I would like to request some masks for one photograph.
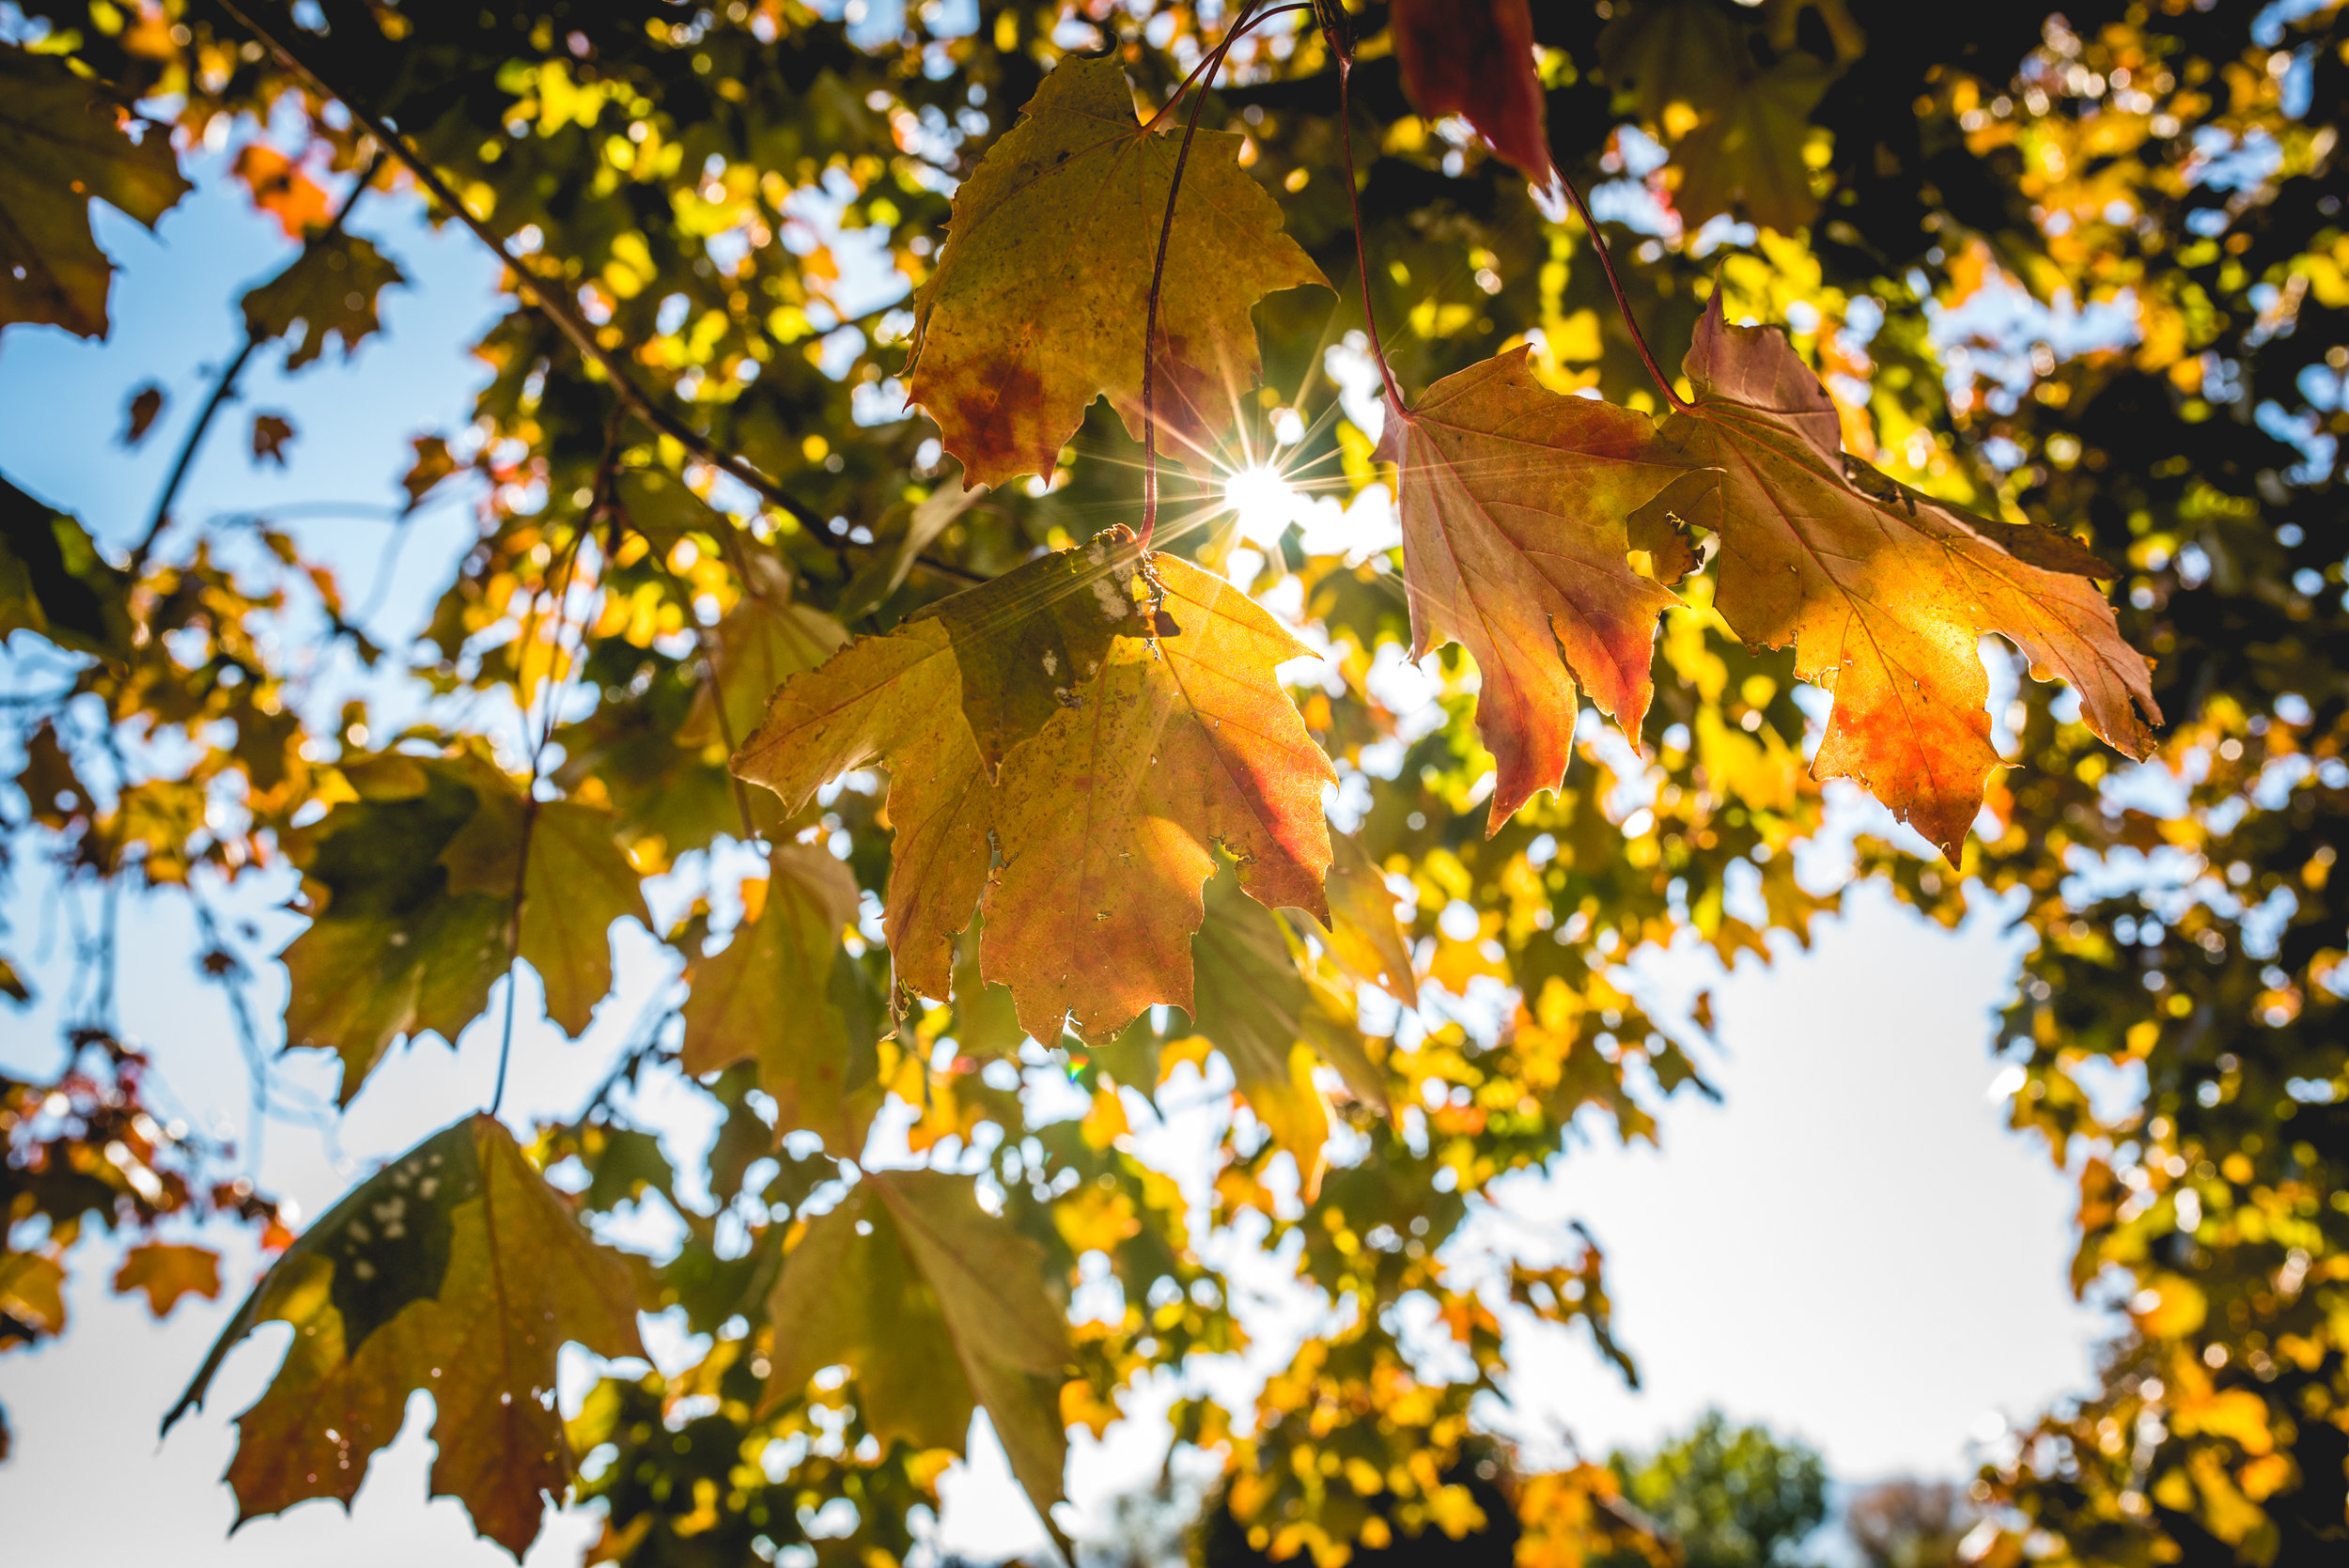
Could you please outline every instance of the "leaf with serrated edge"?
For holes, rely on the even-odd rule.
[[[776,1101],[776,1132],[809,1129],[823,1135],[828,1146],[851,1157],[861,1152],[844,1099],[850,1048],[845,1021],[827,998],[843,927],[855,921],[861,895],[849,869],[821,846],[784,844],[770,849],[767,881],[745,884],[746,898],[757,899],[721,953],[696,960],[690,971],[691,993],[683,1010],[682,1066],[696,1077],[747,1059],[758,1063],[760,1087]]]
[[[107,303],[112,266],[91,235],[89,199],[99,197],[149,228],[191,187],[180,175],[168,131],[150,124],[136,142],[127,132],[128,112],[101,85],[74,75],[62,59],[0,44],[0,322],[49,322],[83,337],[102,337],[109,328]]]
[[[381,330],[377,301],[381,289],[406,282],[398,267],[368,241],[355,236],[341,234],[304,249],[278,276],[248,291],[241,301],[249,330],[257,337],[287,336],[298,321],[304,327],[301,342],[288,353],[283,369],[293,372],[320,358],[330,335],[338,340],[345,358],[366,337]]]
[[[1330,1061],[1360,1099],[1386,1111],[1384,1076],[1370,1061],[1353,1022],[1350,1001],[1304,968],[1278,917],[1243,896],[1229,876],[1219,876],[1206,891],[1206,918],[1192,940],[1197,979],[1191,1027],[1224,1054],[1241,1094],[1278,1144],[1291,1153],[1308,1199],[1318,1189],[1328,1129],[1328,1107],[1312,1073],[1316,1059]]]
[[[1181,127],[1144,132],[1118,58],[1068,57],[1043,81],[1014,129],[994,145],[956,192],[947,240],[937,268],[918,294],[909,396],[938,422],[944,449],[964,460],[966,483],[1001,484],[1025,474],[1048,474],[1094,398],[1106,393],[1138,440],[1146,303]],[[1156,401],[1162,428],[1195,447],[1211,442],[1233,423],[1237,400],[1258,380],[1260,363],[1251,308],[1268,292],[1327,281],[1302,250],[1283,232],[1280,206],[1239,167],[1240,135],[1202,130],[1192,145],[1172,225],[1160,298]]]
[[[1057,1039],[1065,1018],[1088,1039],[1107,1037],[1151,1004],[1190,1004],[1190,948],[1216,843],[1238,860],[1241,884],[1263,904],[1329,913],[1321,883],[1330,854],[1319,791],[1334,775],[1272,672],[1306,649],[1242,593],[1175,557],[1141,555],[1122,529],[1038,560],[878,638],[859,639],[821,669],[786,683],[735,764],[739,776],[775,790],[794,812],[840,773],[878,761],[892,771],[888,809],[897,831],[887,907],[890,941],[901,981],[934,997],[947,994],[954,938],[985,894],[982,975],[1011,989],[1023,1028],[1040,1039]],[[1002,759],[992,782],[972,714]]]
[[[451,1040],[486,1007],[490,987],[507,966],[510,878],[505,895],[454,892],[440,857],[479,810],[479,799],[464,770],[448,760],[395,755],[354,762],[343,770],[360,798],[338,805],[291,846],[315,906],[312,924],[280,955],[289,976],[284,1032],[288,1046],[336,1050],[344,1062],[340,1099],[348,1105],[395,1038],[427,1030]]]
[[[200,1403],[226,1355],[264,1321],[286,1321],[296,1329],[291,1348],[266,1392],[238,1419],[240,1445],[226,1477],[240,1500],[239,1521],[279,1513],[311,1498],[334,1498],[349,1508],[374,1452],[397,1437],[412,1392],[431,1392],[436,1409],[432,1494],[457,1497],[480,1532],[520,1558],[537,1534],[548,1495],[561,1496],[574,1468],[552,1399],[559,1346],[574,1342],[601,1356],[641,1356],[632,1280],[623,1258],[590,1239],[497,1121],[477,1115],[432,1136],[353,1190],[276,1262],[226,1329],[163,1429]]]
[[[1331,917],[1320,933],[1332,959],[1350,980],[1378,987],[1408,1008],[1417,1004],[1417,982],[1410,947],[1395,915],[1396,899],[1380,870],[1353,837],[1341,834],[1332,836],[1334,858],[1325,881]]]
[[[166,1316],[182,1296],[193,1294],[211,1300],[220,1293],[219,1255],[207,1248],[150,1241],[128,1250],[114,1279],[113,1289],[119,1295],[140,1290],[147,1296],[150,1311],[158,1319]]]
[[[1497,766],[1487,832],[1496,831],[1534,792],[1558,786],[1571,759],[1579,684],[1636,738],[1653,692],[1651,669],[1656,621],[1676,598],[1631,567],[1626,520],[1688,466],[1657,442],[1653,422],[1631,410],[1551,393],[1535,380],[1527,349],[1495,357],[1437,383],[1408,411],[1390,405],[1379,456],[1396,464],[1414,657],[1457,640],[1478,662],[1478,729]]]
[[[770,1408],[802,1393],[814,1373],[844,1363],[856,1372],[858,1405],[866,1426],[883,1445],[899,1436],[917,1448],[964,1450],[973,1405],[986,1408],[1017,1478],[1044,1519],[1062,1495],[1067,1439],[1059,1416],[1059,1391],[1072,1356],[1065,1318],[1043,1288],[1045,1263],[1037,1245],[977,1206],[971,1179],[938,1172],[869,1172],[836,1207],[812,1221],[789,1255],[769,1305],[774,1345],[764,1404]]]
[[[515,888],[515,858],[527,838],[529,860],[522,880],[517,952],[540,975],[548,1017],[575,1037],[587,1030],[595,1007],[613,988],[610,926],[623,916],[651,925],[638,874],[616,842],[611,814],[577,801],[539,801],[531,808],[525,835],[525,801],[517,784],[475,753],[467,753],[462,762],[481,806],[441,854],[452,893],[500,897],[511,904]]]
[[[2030,564],[1958,514],[1913,492],[1855,484],[1840,446],[1839,421],[1827,393],[1776,329],[1727,326],[1717,289],[1683,366],[1699,396],[1692,412],[1667,420],[1664,434],[1694,463],[1716,472],[1719,481],[1691,498],[1691,521],[1719,531],[1721,542],[1717,609],[1749,644],[1797,647],[1797,675],[1834,692],[1834,706],[1813,765],[1816,775],[1857,780],[1955,861],[1999,757],[1990,741],[1987,677],[1977,649],[1982,632],[1999,632],[2077,691],[2091,729],[2129,756],[2149,754],[2159,718],[2145,660],[2121,638],[2111,608],[2091,579]]]

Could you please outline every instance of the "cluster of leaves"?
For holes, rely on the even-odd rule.
[[[298,871],[310,926],[288,949],[288,1044],[338,1054],[346,1104],[399,1038],[459,1036],[521,959],[572,1034],[612,990],[610,930],[661,874],[702,893],[661,938],[686,985],[644,1022],[623,1075],[681,1071],[724,1112],[705,1179],[685,1183],[611,1092],[523,1151],[491,1120],[460,1122],[365,1184],[276,1264],[214,1358],[264,1317],[294,1323],[298,1348],[244,1426],[232,1480],[246,1515],[354,1490],[417,1388],[442,1411],[435,1483],[519,1554],[550,1491],[604,1499],[603,1558],[648,1566],[807,1545],[827,1560],[898,1558],[979,1406],[1049,1519],[1071,1424],[1103,1429],[1139,1381],[1247,1343],[1207,1233],[1259,1236],[1327,1315],[1251,1410],[1178,1405],[1177,1438],[1224,1455],[1227,1515],[1254,1551],[1336,1565],[1399,1534],[1479,1529],[1471,1412],[1507,1383],[1510,1336],[1579,1322],[1622,1365],[1589,1238],[1502,1256],[1472,1225],[1496,1180],[1556,1157],[1570,1126],[1647,1137],[1703,1023],[1646,1017],[1616,966],[1643,944],[1755,955],[1834,901],[1793,874],[1831,778],[1862,784],[1951,862],[1861,846],[1911,901],[1952,917],[1966,876],[2031,890],[2016,1114],[2085,1169],[2081,1287],[2130,1273],[2139,1329],[2092,1400],[1992,1477],[2017,1525],[1999,1550],[2160,1560],[2207,1541],[2253,1557],[2339,1534],[2344,1373],[2332,1313],[2340,912],[2325,892],[2341,786],[2338,544],[2322,526],[2339,431],[2344,252],[2328,170],[2342,64],[2330,7],[2258,43],[2221,8],[1977,6],[1963,39],[1836,0],[1398,3],[1389,11],[982,1],[971,24],[927,6],[872,36],[786,0],[458,13],[382,4],[84,7],[34,3],[0,131],[11,241],[0,321],[105,330],[90,194],[152,223],[184,188],[171,149],[251,122],[302,126],[304,147],[246,147],[234,172],[300,250],[241,305],[248,344],[183,437],[192,452],[249,357],[281,342],[288,369],[364,342],[398,269],[340,218],[403,179],[502,253],[510,305],[478,345],[493,374],[468,427],[418,438],[409,501],[470,475],[481,528],[414,645],[382,656],[288,534],[178,524],[167,495],[120,567],[72,520],[1,492],[0,627],[61,649],[55,691],[21,705],[23,819],[66,877],[211,896],[257,869]],[[1928,314],[1985,290],[2138,305],[2140,341],[1943,393]],[[1267,454],[1311,486],[1394,496],[1400,549],[1233,539],[1220,482]],[[1524,1563],[1628,1547],[1605,1470],[1519,1460],[1505,1493]],[[567,1433],[547,1404],[556,1345],[633,1354],[634,1309],[677,1307],[712,1343],[693,1370],[600,1384]],[[409,671],[430,700],[397,736],[260,633],[297,621]],[[1623,175],[1632,121],[1670,156],[1611,193],[1657,215],[1621,269],[1525,183]],[[1222,1099],[1211,1190],[1189,1192],[1142,1158],[1130,1119]],[[1386,382],[1382,435],[1289,405],[1353,330]],[[667,1262],[625,1261],[577,1223],[657,1200],[686,1232]],[[2115,789],[2163,718],[2182,810],[2129,811]],[[1979,648],[1992,632],[2044,675],[2001,731]],[[2100,1117],[2076,1076],[2092,1055],[2144,1063],[2143,1104]],[[237,997],[249,962],[207,913],[207,966]],[[12,1211],[4,1268],[70,1240]],[[2079,856],[2167,880],[2091,899]],[[1392,681],[1415,660],[1436,701],[1399,714]],[[291,423],[262,413],[251,447],[282,460]],[[1690,349],[1673,379],[1638,330]],[[1088,1277],[1116,1304],[1070,1322]]]

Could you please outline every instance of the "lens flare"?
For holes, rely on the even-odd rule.
[[[1258,463],[1235,472],[1223,484],[1224,503],[1237,518],[1239,535],[1248,542],[1262,548],[1275,545],[1296,515],[1299,495],[1290,479],[1276,467]]]

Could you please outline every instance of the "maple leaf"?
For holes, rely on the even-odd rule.
[[[947,995],[955,938],[985,896],[982,976],[1008,986],[1028,1033],[1057,1040],[1066,1018],[1087,1039],[1106,1038],[1153,1003],[1190,1004],[1190,945],[1218,843],[1238,860],[1240,884],[1262,903],[1329,913],[1321,880],[1331,857],[1318,794],[1333,773],[1272,671],[1306,649],[1239,590],[1173,556],[1142,554],[1120,528],[1074,550],[1054,552],[908,620],[893,634],[856,640],[820,669],[786,681],[734,764],[739,776],[773,789],[795,813],[840,773],[878,761],[891,771],[888,815],[897,829],[886,905],[889,939],[901,982],[930,996]]]
[[[1419,112],[1431,121],[1456,114],[1468,119],[1499,153],[1539,186],[1549,185],[1554,169],[1547,137],[1543,91],[1536,65],[1532,17],[1528,0],[1396,0],[1390,14],[1395,51],[1400,59],[1406,92]]]
[[[596,1006],[613,988],[610,927],[624,916],[651,926],[637,871],[615,841],[611,814],[579,801],[532,801],[507,775],[474,752],[467,752],[454,765],[475,794],[479,808],[440,853],[451,896],[486,895],[521,902],[514,951],[540,975],[548,1017],[574,1037],[586,1032]]]
[[[1379,869],[1355,838],[1341,834],[1332,836],[1333,860],[1324,881],[1331,917],[1321,933],[1332,960],[1350,980],[1380,988],[1407,1008],[1417,1004],[1417,982],[1409,943],[1395,916],[1396,899]]]
[[[226,1476],[239,1499],[239,1524],[319,1497],[351,1503],[374,1452],[397,1437],[412,1393],[430,1392],[436,1411],[432,1494],[457,1497],[480,1532],[519,1558],[537,1534],[547,1495],[561,1496],[574,1470],[559,1414],[552,1405],[559,1346],[574,1342],[601,1356],[641,1356],[632,1277],[624,1257],[591,1239],[498,1121],[477,1114],[431,1136],[354,1189],[294,1243],[252,1292],[163,1422],[163,1432],[201,1402],[226,1355],[263,1322],[285,1321],[295,1328],[291,1349],[262,1396],[237,1419],[241,1441]]]
[[[511,883],[500,894],[452,895],[441,854],[478,809],[478,797],[457,770],[431,760],[391,754],[346,765],[341,771],[358,798],[339,805],[288,846],[314,903],[312,924],[280,954],[290,981],[284,1028],[288,1046],[334,1049],[344,1061],[340,1100],[347,1106],[395,1037],[430,1030],[451,1042],[485,1008],[490,986],[507,967]]]
[[[34,1332],[53,1335],[62,1331],[68,1320],[64,1294],[65,1272],[55,1258],[45,1253],[13,1251],[0,1246],[0,1312]]]
[[[278,413],[261,413],[255,417],[251,431],[251,445],[255,460],[274,462],[281,470],[288,464],[287,449],[296,433],[291,422]]]
[[[1042,1250],[1004,1220],[980,1210],[971,1178],[929,1171],[869,1171],[835,1207],[813,1220],[788,1255],[768,1307],[774,1340],[765,1408],[802,1395],[812,1374],[829,1366],[847,1364],[857,1374],[855,1396],[865,1425],[883,1445],[901,1438],[915,1448],[963,1451],[974,1405],[985,1408],[1017,1478],[1049,1528],[1051,1505],[1062,1499],[1067,1442],[1060,1413],[1060,1390],[1073,1358],[1064,1313],[1045,1291]]]
[[[1497,767],[1487,832],[1496,831],[1534,792],[1558,786],[1571,758],[1579,684],[1636,738],[1653,693],[1651,668],[1656,623],[1676,597],[1632,567],[1626,519],[1686,471],[1686,461],[1658,441],[1653,422],[1633,411],[1549,392],[1535,379],[1527,349],[1486,361],[1433,385],[1412,410],[1391,405],[1378,456],[1396,464],[1414,659],[1450,640],[1465,645],[1480,670],[1477,725]]]
[[[1838,72],[1799,49],[1783,50],[1767,67],[1756,64],[1742,23],[1710,0],[1665,0],[1628,8],[1609,24],[1597,42],[1602,71],[1618,87],[1618,101],[1661,130],[1672,151],[1673,206],[1691,233],[1717,213],[1733,213],[1784,234],[1797,233],[1819,210],[1804,156],[1810,115]]]
[[[288,352],[283,368],[291,372],[321,358],[329,336],[338,339],[347,358],[364,338],[381,330],[377,300],[381,290],[406,282],[398,267],[365,239],[339,233],[331,240],[309,245],[276,277],[248,291],[241,302],[249,331],[257,338],[289,337],[298,323],[303,327],[302,340]]]
[[[1240,1092],[1275,1141],[1293,1156],[1308,1200],[1319,1189],[1329,1122],[1328,1103],[1313,1076],[1317,1060],[1334,1064],[1354,1094],[1384,1114],[1388,1109],[1383,1073],[1370,1059],[1354,1022],[1351,1001],[1309,968],[1277,915],[1241,894],[1235,878],[1220,875],[1206,892],[1206,918],[1192,940],[1196,981],[1191,1027],[1223,1053]]]
[[[135,446],[145,439],[164,407],[165,397],[163,390],[152,381],[141,386],[126,406],[126,427],[120,442],[126,446]]]
[[[219,1254],[201,1247],[148,1242],[127,1250],[112,1285],[117,1295],[138,1290],[146,1293],[152,1314],[159,1319],[167,1315],[184,1295],[194,1294],[211,1300],[220,1293]]]
[[[273,216],[288,238],[298,241],[333,221],[334,204],[327,192],[294,163],[265,143],[256,141],[240,149],[230,172],[247,186],[256,208]]]
[[[770,849],[768,879],[744,883],[745,914],[725,949],[692,964],[681,1055],[684,1070],[698,1077],[747,1059],[758,1063],[760,1087],[777,1102],[776,1133],[813,1128],[835,1151],[852,1157],[862,1151],[861,1118],[852,1117],[847,1099],[851,1047],[848,1011],[832,999],[837,967],[848,962],[840,935],[857,917],[861,893],[848,867],[820,846],[781,844]]]
[[[341,1100],[348,1105],[394,1038],[428,1030],[451,1041],[486,1007],[489,990],[517,951],[541,977],[549,1017],[572,1034],[583,1032],[612,983],[609,926],[624,914],[649,925],[636,872],[614,841],[609,815],[577,801],[541,801],[530,810],[528,871],[517,877],[526,804],[517,785],[485,757],[471,750],[447,758],[422,758],[392,753],[343,766],[357,799],[337,806],[292,846],[316,908],[312,924],[283,954],[290,983],[285,1027],[288,1045],[335,1049],[344,1059]],[[519,926],[513,918],[518,884],[521,897]]]
[[[1683,366],[1698,396],[1694,409],[1666,421],[1664,437],[1707,473],[1679,481],[1671,493],[1688,521],[1719,532],[1721,543],[1717,610],[1749,644],[1797,648],[1797,675],[1834,692],[1834,707],[1812,768],[1819,778],[1852,777],[1955,860],[1999,757],[1990,741],[1987,677],[1977,650],[1982,632],[1996,631],[2075,688],[2092,730],[2135,758],[2150,753],[2159,718],[2145,660],[2120,637],[2110,605],[2083,571],[2108,569],[2050,533],[1986,523],[1885,479],[1842,454],[1839,420],[1827,392],[1777,329],[1727,326],[1717,288]],[[2070,562],[2067,570],[2034,565],[2032,559]]]
[[[751,557],[752,578],[748,592],[713,629],[712,682],[704,682],[676,737],[679,745],[701,748],[723,745],[729,737],[738,744],[756,729],[771,694],[789,677],[819,666],[849,640],[837,618],[794,598],[792,579],[764,554]],[[723,693],[723,723],[718,705]]]
[[[1095,396],[1107,393],[1138,440],[1147,297],[1180,137],[1144,129],[1118,59],[1068,57],[1046,78],[1012,129],[957,189],[945,248],[914,302],[918,319],[908,371],[910,396],[937,420],[943,446],[964,461],[966,483],[1000,484],[1025,474],[1049,474]],[[1158,406],[1161,422],[1202,448],[1231,425],[1237,397],[1258,380],[1260,360],[1250,309],[1268,292],[1327,281],[1282,226],[1280,206],[1239,167],[1240,135],[1198,132],[1172,222],[1159,307]]]
[[[108,330],[107,296],[112,267],[89,230],[88,201],[97,196],[150,229],[191,186],[179,174],[169,133],[147,124],[136,141],[126,131],[134,118],[103,86],[74,74],[62,60],[0,44],[0,322],[49,322],[83,337],[102,337]]]

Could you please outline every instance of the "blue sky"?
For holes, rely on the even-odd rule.
[[[1524,1344],[1510,1430],[1537,1450],[1649,1442],[1712,1403],[1818,1443],[1842,1478],[1965,1470],[1972,1444],[2089,1379],[2098,1320],[2067,1295],[2069,1182],[2036,1145],[2003,1130],[1991,1032],[2019,949],[1987,912],[1949,935],[1863,890],[1806,952],[1789,942],[1776,967],[1748,966],[1716,991],[1721,1054],[1704,1063],[1727,1103],[1678,1102],[1662,1118],[1663,1150],[1574,1147],[1550,1179],[1519,1182],[1487,1226],[1522,1238],[1584,1219],[1606,1248],[1620,1331],[1646,1374],[1643,1392],[1626,1391],[1578,1334]],[[166,1324],[106,1292],[106,1243],[77,1253],[70,1331],[60,1343],[0,1358],[0,1388],[18,1442],[0,1486],[18,1544],[37,1558],[170,1548],[187,1564],[500,1562],[452,1502],[425,1503],[425,1398],[399,1444],[379,1456],[353,1515],[316,1503],[226,1537],[234,1504],[217,1480],[234,1442],[228,1421],[264,1384],[283,1343],[267,1331],[233,1356],[206,1409],[158,1445],[154,1429],[254,1272],[251,1252],[232,1250],[223,1302],[186,1302]],[[395,557],[385,551],[410,437],[462,424],[483,372],[464,347],[493,313],[494,265],[460,231],[432,232],[405,199],[369,196],[352,225],[399,260],[412,286],[385,296],[386,332],[345,364],[278,376],[275,349],[259,355],[186,487],[182,517],[257,511],[280,519],[336,567],[354,603],[377,595],[379,564],[394,562],[373,630],[397,645],[473,533],[462,494],[419,512]],[[275,227],[210,179],[151,235],[101,210],[100,237],[120,262],[109,344],[17,328],[0,343],[0,470],[121,547],[136,536],[186,424],[235,340],[234,298],[288,254]],[[156,1054],[166,1109],[194,1126],[245,1141],[247,1082],[220,995],[195,980],[194,925],[182,905],[163,897],[132,908],[125,927],[124,1032]],[[371,1164],[488,1099],[495,1036],[477,1027],[452,1051],[432,1040],[397,1052],[331,1135],[284,1121],[267,1129],[260,1182],[317,1214]],[[622,929],[619,997],[577,1043],[540,1021],[520,1030],[508,1120],[569,1113],[600,1077],[667,969],[648,937]],[[60,1060],[54,982],[65,967],[53,884],[26,863],[6,911],[17,953],[48,954],[46,1003],[0,1015],[0,1069],[38,1076]],[[1037,1536],[985,1447],[947,1485],[946,1542],[979,1554],[1019,1549]],[[1078,1448],[1071,1478],[1081,1529],[1108,1493],[1154,1473],[1163,1444],[1147,1414]],[[244,454],[252,413],[282,411],[300,430],[286,471],[256,469]],[[162,425],[136,452],[114,444],[130,390],[152,378],[170,395]],[[261,924],[263,957],[296,929],[278,882],[241,889],[234,907]],[[593,1520],[557,1520],[530,1560],[574,1562]],[[322,701],[350,673],[326,650],[290,650],[314,661]],[[287,1071],[296,1089],[331,1093],[332,1074],[300,1062]],[[282,1001],[282,974],[263,962],[257,1001],[265,1016]],[[1686,989],[1693,970],[1659,964],[1657,985]],[[682,1352],[676,1335],[654,1334],[657,1357]]]

